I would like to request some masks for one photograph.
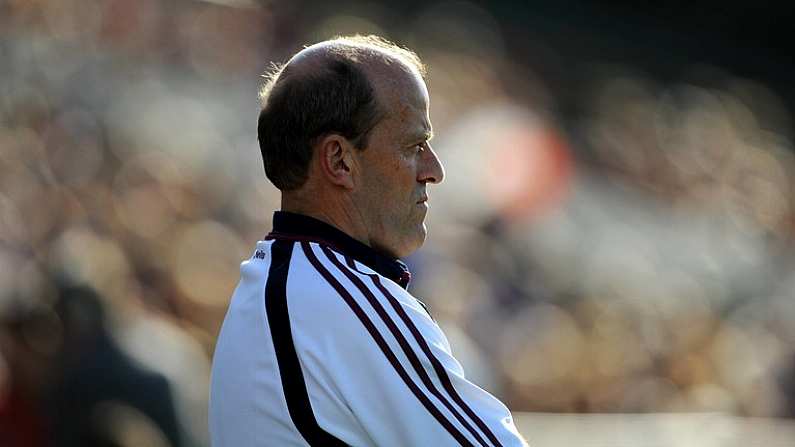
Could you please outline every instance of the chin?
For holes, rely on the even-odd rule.
[[[423,245],[427,236],[427,229],[424,222],[414,224],[413,228],[404,226],[393,229],[397,237],[390,241],[387,239],[383,244],[375,244],[380,247],[381,251],[397,258],[404,258],[410,255]]]
[[[420,226],[418,238],[419,243],[417,248],[419,248],[419,246],[423,245],[427,237],[427,228],[424,222],[420,225]]]
[[[424,243],[426,239],[427,235],[427,231],[424,224],[422,224],[420,229],[416,232],[414,236],[409,243],[406,244],[405,254],[401,255],[401,257],[405,257],[411,254],[420,248]]]

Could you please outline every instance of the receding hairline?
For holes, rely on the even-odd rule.
[[[260,100],[264,103],[275,84],[284,76],[297,76],[308,75],[319,70],[325,70],[333,60],[340,58],[360,64],[371,82],[375,85],[378,72],[382,73],[386,70],[398,68],[409,73],[413,72],[424,79],[427,72],[426,68],[416,53],[409,49],[396,44],[376,35],[358,35],[339,36],[304,47],[283,64],[272,63],[270,69],[262,76],[265,80],[259,93]]]
[[[390,65],[396,62],[402,63],[404,67],[415,69],[420,76],[425,77],[426,73],[426,68],[417,55],[411,50],[375,35],[352,35],[350,36],[340,36],[305,47],[291,58],[290,62],[301,58],[305,55],[309,56],[317,52],[322,54],[343,56],[364,64],[375,61]]]

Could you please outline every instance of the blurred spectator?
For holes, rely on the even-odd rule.
[[[4,385],[0,438],[6,446],[112,446],[143,445],[131,442],[135,439],[154,439],[148,445],[179,446],[181,435],[168,382],[159,374],[146,370],[122,351],[108,333],[101,301],[89,287],[57,284],[52,311],[40,304],[28,309],[12,309],[3,317],[2,356],[8,367]]]
[[[51,396],[54,426],[53,432],[57,445],[72,446],[88,446],[123,445],[123,421],[114,420],[108,406],[116,406],[127,412],[135,411],[135,418],[150,431],[163,433],[160,437],[173,447],[181,445],[175,410],[168,382],[160,375],[144,369],[123,352],[110,337],[105,327],[103,310],[99,299],[90,288],[67,286],[60,289],[54,308],[62,324],[63,342],[59,355],[59,374]]]

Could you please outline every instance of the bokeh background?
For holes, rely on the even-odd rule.
[[[448,169],[445,183],[431,189],[428,243],[408,260],[414,272],[413,292],[430,306],[472,380],[501,398],[513,411],[531,445],[656,446],[794,445],[795,441],[795,226],[793,128],[792,10],[760,2],[738,6],[723,1],[667,2],[664,7],[633,2],[537,1],[530,2],[406,1],[401,3],[225,0],[0,0],[0,446],[207,446],[207,393],[212,350],[241,262],[270,228],[271,212],[279,207],[279,193],[265,180],[256,139],[258,74],[308,44],[340,34],[376,33],[416,50],[428,65],[435,148]]]

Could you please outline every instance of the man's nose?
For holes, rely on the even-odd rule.
[[[427,149],[424,153],[423,165],[420,172],[419,181],[436,184],[440,183],[443,181],[445,174],[443,165],[435,152],[429,144]]]

